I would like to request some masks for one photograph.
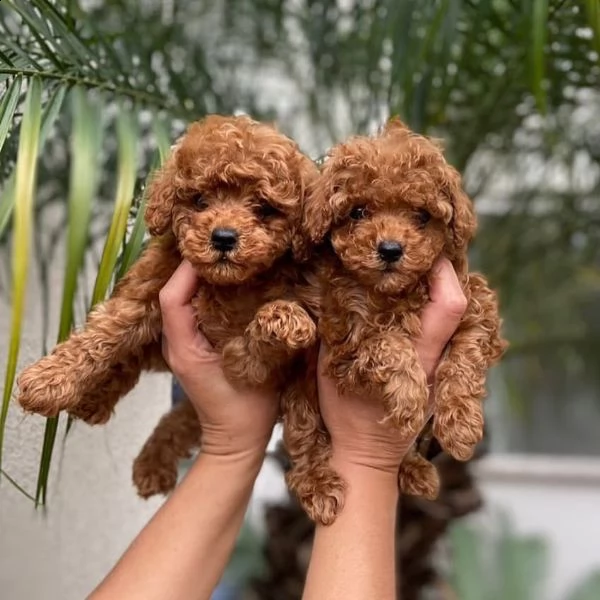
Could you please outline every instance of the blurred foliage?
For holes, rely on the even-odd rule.
[[[539,536],[522,535],[516,532],[509,518],[504,514],[499,514],[490,525],[458,523],[452,528],[449,537],[451,562],[450,579],[453,596],[458,600],[541,600],[548,595],[548,543]],[[600,597],[600,568],[588,575],[564,596],[564,600],[590,600]]]
[[[372,131],[390,114],[398,114],[417,130],[446,139],[449,160],[461,170],[480,215],[480,233],[473,247],[473,265],[484,270],[500,293],[511,350],[501,372],[510,402],[531,420],[538,412],[530,408],[557,397],[599,396],[600,321],[596,309],[599,294],[600,182],[600,10],[598,0],[185,0],[4,0],[0,7],[0,242],[3,252],[0,285],[12,294],[24,288],[23,269],[8,274],[7,255],[28,257],[31,230],[44,275],[58,245],[68,242],[77,254],[66,267],[60,335],[72,325],[75,304],[86,262],[80,256],[82,245],[105,239],[103,258],[92,255],[101,276],[93,299],[85,300],[85,309],[110,291],[112,274],[131,264],[141,243],[139,224],[132,229],[148,173],[188,121],[211,112],[247,112],[258,118],[274,120],[316,158],[347,135]],[[38,145],[33,206],[14,206],[24,200],[12,193],[20,161],[19,140],[25,126]],[[16,303],[5,382],[0,433],[7,413],[20,338],[19,307]],[[37,85],[41,90],[41,130],[27,123],[26,95]],[[43,483],[52,449],[54,424],[47,432],[41,478]],[[62,203],[65,215],[52,231],[47,211]],[[40,353],[59,337],[43,331]],[[89,156],[94,143],[89,169],[80,166],[79,153]],[[100,121],[92,127],[84,115]],[[586,451],[600,452],[598,442]],[[131,208],[129,223],[122,217]]]

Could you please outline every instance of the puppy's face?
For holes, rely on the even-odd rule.
[[[317,237],[329,234],[331,244],[345,271],[362,283],[384,294],[398,293],[412,286],[430,270],[435,260],[443,253],[453,258],[466,253],[466,245],[474,230],[475,221],[470,202],[461,190],[459,174],[446,163],[438,146],[426,138],[412,134],[401,124],[393,123],[376,139],[356,138],[333,149],[324,165],[322,175],[307,206],[305,227],[316,231]],[[317,223],[325,223],[319,231]]]
[[[194,265],[202,278],[216,286],[242,283],[267,270],[290,250],[297,251],[302,244],[299,231],[304,191],[309,180],[317,175],[316,168],[310,160],[301,154],[293,142],[269,126],[255,122],[246,117],[227,117],[211,116],[203,121],[193,124],[177,145],[171,157],[152,183],[145,219],[152,234],[158,235],[173,231],[181,255]]]

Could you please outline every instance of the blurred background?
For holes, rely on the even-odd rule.
[[[490,377],[486,404],[488,435],[477,458],[467,465],[437,457],[444,489],[437,503],[403,499],[399,507],[398,561],[402,599],[515,600],[583,600],[600,598],[600,5],[594,0],[4,0],[0,5],[0,347],[2,406],[0,414],[0,596],[11,600],[83,598],[104,575],[161,502],[137,500],[130,479],[131,462],[154,425],[174,399],[168,375],[148,375],[118,408],[112,422],[102,428],[25,416],[11,403],[15,372],[50,349],[102,299],[137,256],[144,241],[143,190],[148,173],[161,162],[186,123],[208,113],[243,113],[274,122],[316,160],[347,135],[373,132],[391,115],[400,115],[413,129],[445,139],[448,159],[460,170],[479,215],[480,229],[472,250],[472,269],[483,270],[499,293],[510,351]],[[264,465],[240,542],[217,599],[300,599],[313,528],[286,493],[282,474],[286,462],[273,439],[273,455]]]

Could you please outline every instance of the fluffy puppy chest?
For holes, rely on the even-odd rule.
[[[319,325],[320,334],[328,345],[337,347],[344,346],[350,351],[355,349],[367,338],[384,332],[397,331],[413,338],[421,334],[420,311],[429,300],[428,285],[425,277],[414,286],[401,294],[393,295],[383,294],[363,285],[349,277],[343,275],[322,280],[322,304]]]
[[[282,268],[265,275],[258,280],[235,286],[222,286],[206,285],[201,287],[192,303],[196,316],[199,328],[215,349],[220,350],[231,338],[242,335],[260,307],[269,302],[276,300],[293,300],[294,286],[294,274],[293,269]]]

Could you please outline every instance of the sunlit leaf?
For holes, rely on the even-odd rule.
[[[153,128],[154,138],[159,152],[160,164],[164,163],[170,152],[171,145],[167,129],[164,120],[157,118],[153,121]]]
[[[44,107],[41,120],[41,126],[39,138],[39,147],[38,151],[41,151],[45,142],[60,111],[66,91],[66,87],[57,87],[52,94]],[[1,239],[9,222],[14,208],[15,200],[15,178],[13,173],[5,183],[4,189],[0,196],[0,237]]]
[[[98,156],[100,155],[102,122],[100,106],[89,101],[85,91],[77,87],[73,91],[73,128],[71,136],[71,158],[68,206],[67,239],[67,252],[58,337],[57,342],[67,339],[73,325],[73,310],[78,277],[84,258],[87,245],[90,217],[99,179],[99,169]],[[36,493],[36,503],[45,504],[48,479],[59,418],[53,417],[47,420],[40,463]]]
[[[2,406],[0,417],[0,466],[2,455],[4,429],[15,378],[20,345],[27,282],[33,219],[33,208],[37,171],[37,162],[42,114],[42,86],[39,79],[33,78],[28,89],[20,133],[15,183],[15,195],[19,200],[15,207],[13,232],[12,269],[13,286],[12,293],[12,316]]]
[[[132,203],[136,176],[136,164],[137,128],[134,120],[130,113],[123,110],[119,113],[117,124],[117,133],[119,145],[118,176],[113,216],[104,247],[92,296],[92,306],[104,299],[109,289],[116,263],[126,230],[129,211]]]

